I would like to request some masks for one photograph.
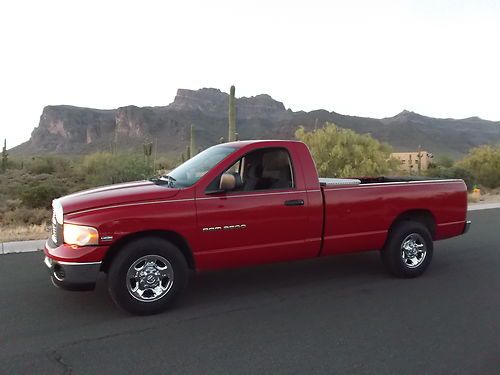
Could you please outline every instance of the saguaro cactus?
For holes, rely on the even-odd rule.
[[[4,144],[2,152],[1,165],[1,171],[4,172],[6,171],[7,167],[8,159],[8,155],[6,145],[6,139],[4,139]]]
[[[418,159],[418,173],[419,177],[421,175],[422,167],[422,160],[423,154],[421,150],[421,146],[419,144],[417,157]]]
[[[145,163],[148,169],[150,170],[154,169],[151,164],[151,157],[153,149],[153,143],[151,142],[145,141],[143,145],[143,150],[145,161]]]
[[[236,110],[235,105],[236,101],[235,96],[235,87],[233,84],[230,89],[229,103],[228,114],[228,141],[230,142],[236,140]]]
[[[190,133],[190,153],[189,158],[190,158],[196,155],[196,144],[195,137],[194,126],[195,125],[191,124]]]

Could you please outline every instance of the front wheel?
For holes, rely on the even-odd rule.
[[[111,264],[108,275],[108,290],[113,301],[124,310],[136,315],[147,315],[162,312],[170,306],[176,297],[184,288],[187,282],[188,274],[187,262],[179,249],[169,242],[160,238],[144,238],[129,243],[122,248]]]
[[[383,262],[390,272],[396,276],[403,278],[409,278],[416,277],[422,274],[430,264],[433,253],[433,243],[431,235],[427,227],[420,223],[409,221],[404,221],[395,225],[390,231],[388,240],[381,253]]]

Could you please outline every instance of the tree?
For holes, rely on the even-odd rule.
[[[470,172],[457,164],[456,166],[453,159],[449,156],[445,155],[441,155],[434,159],[432,163],[429,164],[429,168],[424,172],[425,176],[434,178],[449,179],[463,179],[467,186],[468,190],[472,190],[474,183],[474,178]]]
[[[500,187],[500,146],[495,146],[486,145],[474,148],[473,148],[466,157],[456,165],[466,170],[473,176],[474,182],[489,188],[493,188]]]
[[[52,182],[45,182],[23,189],[20,194],[24,206],[31,208],[50,208],[52,200],[66,194],[67,190],[65,187],[59,186]]]
[[[8,155],[6,145],[6,139],[4,139],[4,144],[2,152],[1,169],[2,174],[4,172],[7,170],[8,159]]]
[[[228,114],[228,140],[229,142],[237,140],[236,139],[236,110],[235,105],[236,101],[235,96],[235,86],[233,85],[230,89],[229,103]]]
[[[300,127],[295,134],[296,138],[307,144],[316,163],[319,175],[322,177],[356,177],[382,175],[397,169],[399,162],[390,157],[391,149],[388,145],[381,143],[374,139],[369,135],[361,135],[351,130],[338,127],[334,124],[330,123],[326,123],[324,128],[316,130],[312,132],[306,132],[304,128]]]
[[[441,166],[445,168],[449,168],[453,167],[454,163],[454,159],[447,155],[441,155],[436,158],[431,165],[436,166]]]

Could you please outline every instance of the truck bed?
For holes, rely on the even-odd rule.
[[[387,238],[388,230],[394,221],[403,215],[410,213],[415,213],[425,215],[432,221],[435,229],[432,237],[436,240],[444,239],[461,234],[465,225],[466,218],[467,196],[465,183],[461,180],[426,179],[411,177],[396,178],[380,177],[374,178],[346,179],[319,179],[325,206],[325,222],[322,254],[327,255],[337,253],[373,250],[378,250],[382,248]]]

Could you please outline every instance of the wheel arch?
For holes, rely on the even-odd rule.
[[[403,212],[398,215],[391,224],[389,228],[389,235],[393,228],[400,223],[406,221],[413,221],[418,222],[424,225],[429,231],[433,240],[434,240],[436,232],[436,220],[434,216],[430,210],[422,209],[416,209]]]
[[[154,237],[163,239],[169,241],[177,247],[185,258],[188,265],[189,269],[194,270],[196,269],[195,259],[190,246],[186,239],[177,232],[165,230],[149,230],[129,234],[121,238],[108,249],[102,263],[101,271],[106,272],[108,271],[113,259],[119,252],[123,246],[133,241],[141,238]]]

